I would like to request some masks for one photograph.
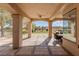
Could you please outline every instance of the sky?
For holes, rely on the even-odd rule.
[[[35,24],[37,25],[35,26],[48,26],[48,22],[40,21],[36,21],[32,23]],[[52,23],[52,26],[63,26],[63,21],[56,21]],[[66,25],[67,27],[67,24]]]
[[[36,21],[32,23],[37,25],[35,26],[40,26],[40,27],[44,26],[48,26],[48,22],[42,21]],[[54,21],[56,22],[52,22],[52,26],[56,27],[60,26],[63,27],[63,21]],[[64,23],[64,27],[67,27],[68,25],[67,21],[65,22]],[[9,24],[7,21],[7,25],[4,27],[7,27],[11,25],[9,21]]]

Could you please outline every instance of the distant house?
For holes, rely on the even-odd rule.
[[[54,27],[56,26],[52,27],[52,29],[53,33],[59,30],[63,30],[63,27],[58,26]]]

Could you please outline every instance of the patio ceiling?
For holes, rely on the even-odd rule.
[[[58,12],[63,6],[65,4],[61,4],[55,3],[56,4],[50,3],[29,3],[23,4],[25,3],[21,4],[22,3],[18,4],[17,4],[23,12],[27,14],[32,20],[41,20],[39,19],[46,20],[53,20],[50,18],[55,17],[55,14],[58,18],[62,17],[62,14]],[[57,12],[57,16],[56,14]]]
[[[67,4],[62,3],[64,4],[56,3],[11,3],[7,4],[8,3],[4,4],[0,4],[0,7],[8,10],[12,12],[12,13],[16,13],[16,12],[21,14],[25,17],[29,18],[31,20],[46,20],[47,21],[52,20],[57,18],[60,19],[58,18],[63,18],[62,15],[63,11]]]
[[[1,9],[11,12],[9,13],[14,13],[16,11],[7,3],[0,3],[0,11]]]

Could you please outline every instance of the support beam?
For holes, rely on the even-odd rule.
[[[32,21],[50,21],[48,19],[50,18],[39,18],[41,19],[37,18],[31,18]]]
[[[54,19],[54,17],[55,17],[59,14],[63,15],[63,12],[61,12],[65,10],[64,9],[70,4],[59,4],[55,10],[50,17],[50,20]]]
[[[56,15],[61,9],[64,5],[65,4],[59,4],[55,10],[50,17],[51,20],[52,18],[52,17]]]
[[[19,6],[15,3],[8,3],[16,12],[17,13],[21,14],[21,15],[26,17],[30,19],[30,18]]]
[[[32,32],[32,21],[28,22],[28,38],[31,38]]]
[[[50,39],[51,37],[52,39],[52,22],[50,20],[48,23],[49,35],[48,33]]]
[[[19,14],[14,14],[12,15],[13,19],[13,49],[17,49],[17,48],[21,47],[22,41],[22,32],[21,34],[22,28],[22,16]]]

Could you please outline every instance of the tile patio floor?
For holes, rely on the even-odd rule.
[[[66,51],[58,44],[55,46],[53,45],[54,39],[55,38],[50,38],[52,39],[48,38],[47,34],[41,34],[43,35],[39,34],[33,34],[31,38],[27,38],[23,39],[23,43],[21,48],[13,50],[12,47],[12,39],[10,38],[11,39],[7,39],[1,38],[0,41],[1,39],[0,44],[0,55],[3,56],[69,56],[70,54]]]

